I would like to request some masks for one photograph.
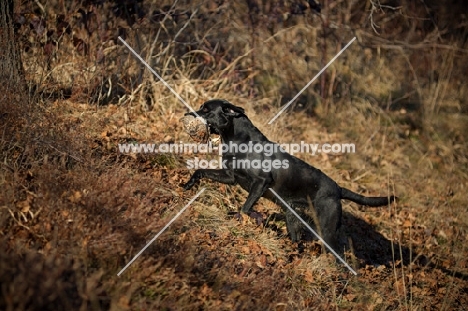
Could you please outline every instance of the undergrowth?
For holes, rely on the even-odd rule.
[[[468,167],[466,81],[466,27],[438,4],[332,1],[323,2],[321,15],[300,2],[222,2],[117,1],[83,2],[36,1],[17,4],[17,36],[20,44],[29,93],[23,96],[12,86],[3,87],[0,103],[0,281],[1,285],[0,308],[7,310],[282,310],[375,309],[379,310],[462,309],[467,304],[466,260]],[[358,150],[353,154],[297,155],[349,189],[367,195],[398,195],[397,203],[385,208],[366,208],[344,201],[343,226],[339,233],[347,262],[359,273],[355,277],[314,241],[290,243],[279,207],[263,199],[254,207],[268,218],[263,227],[244,217],[241,221],[229,216],[245,202],[246,192],[237,187],[205,182],[187,193],[179,186],[191,176],[184,162],[194,154],[119,154],[117,144],[133,142],[166,143],[190,141],[179,120],[188,109],[121,44],[119,36],[137,51],[185,101],[195,108],[209,98],[224,98],[244,108],[253,122],[273,141],[321,143],[353,142]],[[271,126],[266,123],[355,35],[357,39]],[[202,187],[207,190],[118,278],[117,273],[176,215]]]

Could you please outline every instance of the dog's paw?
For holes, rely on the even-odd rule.
[[[185,189],[183,190],[189,190],[193,187],[195,183],[193,182],[191,181],[193,180],[189,180],[187,183],[183,184],[180,185]]]
[[[255,220],[257,225],[259,225],[259,226],[263,224],[263,216],[261,213],[253,211],[248,214],[250,218],[254,219]],[[241,213],[239,212],[229,212],[228,215],[229,216],[239,221],[242,221],[243,217]]]
[[[249,217],[253,218],[256,221],[257,225],[261,226],[263,223],[263,215],[261,213],[254,211],[249,213]]]
[[[242,221],[242,216],[240,212],[228,212],[228,216],[229,216],[237,220],[238,221]]]

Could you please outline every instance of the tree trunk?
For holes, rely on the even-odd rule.
[[[1,0],[0,3],[0,97],[9,93],[12,92],[17,95],[24,95],[26,91],[26,85],[24,71],[22,64],[20,51],[15,37],[14,24],[14,0]]]

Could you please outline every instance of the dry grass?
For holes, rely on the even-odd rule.
[[[0,310],[190,310],[199,309],[239,310],[374,309],[378,310],[461,309],[467,304],[467,202],[468,173],[466,81],[466,44],[448,32],[464,31],[455,24],[447,23],[445,30],[407,16],[426,17],[424,8],[407,6],[396,10],[374,6],[371,26],[364,2],[353,6],[346,1],[334,1],[324,8],[322,19],[307,10],[305,16],[282,14],[291,8],[264,5],[260,8],[270,25],[251,31],[253,20],[246,3],[208,3],[179,4],[145,1],[145,12],[155,13],[136,19],[112,16],[112,1],[93,8],[97,13],[85,21],[77,9],[92,10],[73,1],[66,9],[54,1],[47,2],[45,24],[52,34],[39,34],[32,21],[40,14],[26,15],[26,22],[18,30],[28,82],[36,92],[29,100],[19,97],[9,88],[0,102],[0,188],[0,285]],[[186,101],[196,107],[208,98],[221,97],[245,108],[250,118],[270,139],[280,142],[305,141],[311,143],[353,142],[357,147],[356,154],[297,155],[335,179],[341,185],[367,195],[397,194],[399,202],[387,208],[364,208],[344,201],[344,218],[340,236],[349,263],[360,273],[356,278],[311,240],[296,246],[290,242],[278,207],[262,198],[255,208],[269,217],[265,227],[259,227],[246,217],[240,222],[227,215],[239,209],[247,194],[239,188],[205,182],[188,193],[179,186],[190,177],[184,162],[193,155],[119,154],[117,144],[127,142],[170,142],[189,141],[179,121],[186,109],[163,84],[142,68],[116,39],[117,32],[140,53]],[[266,123],[354,34],[359,38],[296,103],[271,126]],[[206,192],[118,278],[117,273],[203,186]],[[58,14],[63,14],[72,32],[60,32]],[[22,13],[36,10],[34,2],[21,5]]]

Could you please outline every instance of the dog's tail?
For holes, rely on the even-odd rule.
[[[360,195],[350,190],[345,188],[341,188],[341,198],[344,199],[350,200],[356,203],[372,207],[375,207],[387,205],[395,200],[396,196],[384,197],[368,197]]]

